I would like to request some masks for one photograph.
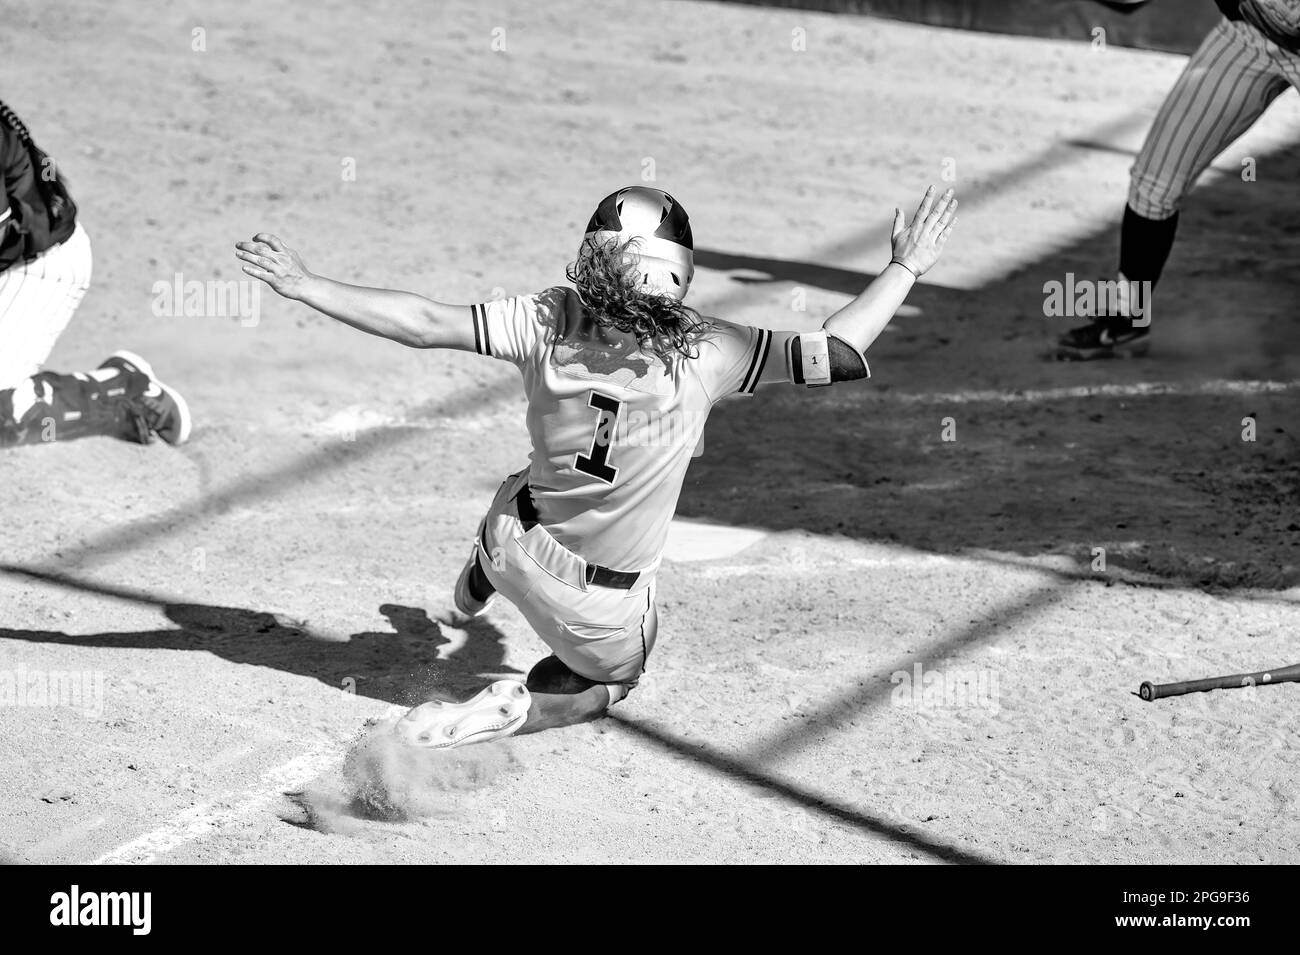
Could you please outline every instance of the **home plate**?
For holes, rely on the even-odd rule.
[[[679,562],[699,561],[732,557],[769,535],[765,531],[756,529],[673,519],[667,537],[664,556],[667,560]]]

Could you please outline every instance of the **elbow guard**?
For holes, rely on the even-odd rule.
[[[791,382],[812,387],[828,385],[838,381],[854,380],[869,377],[870,371],[864,357],[851,345],[841,338],[823,330],[792,335],[787,344],[787,368]]]

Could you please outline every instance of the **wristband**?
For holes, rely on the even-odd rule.
[[[896,258],[892,258],[890,264],[898,264],[913,275],[915,279],[919,280],[920,274],[908,266],[900,260]]]

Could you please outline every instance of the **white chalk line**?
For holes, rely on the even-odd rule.
[[[285,791],[300,788],[318,776],[342,756],[338,745],[320,743],[309,751],[269,770],[260,778],[259,783],[228,800],[217,800],[201,803],[183,810],[163,825],[96,858],[92,864],[149,864],[159,856],[189,842],[218,832],[250,816],[273,807]]]
[[[1300,388],[1300,380],[1273,381],[1267,380],[1213,380],[1191,384],[1166,382],[1142,382],[1127,384],[1103,384],[1044,389],[1012,390],[976,390],[941,393],[900,393],[884,391],[865,391],[871,400],[904,405],[994,403],[1006,404],[1041,403],[1098,397],[1109,398],[1176,396],[1240,396],[1282,393]]]
[[[847,397],[854,402],[864,400],[902,405],[989,404],[1021,404],[1046,403],[1093,398],[1134,398],[1172,396],[1245,396],[1282,393],[1300,389],[1300,380],[1211,380],[1192,384],[1172,382],[1140,382],[1128,384],[1102,384],[1043,389],[1007,390],[970,390],[951,392],[913,393],[855,387]],[[372,412],[349,409],[350,415],[342,413],[309,429],[310,433],[320,436],[345,437],[389,429],[446,430],[453,423],[443,419],[411,419]]]
[[[728,564],[693,567],[690,574],[707,579],[723,579],[733,577],[776,575],[783,577],[822,574],[829,570],[856,568],[910,569],[967,567],[974,570],[980,562],[974,559],[941,555],[903,555],[876,557],[839,557],[823,559],[795,559],[778,563],[768,562],[749,564]]]

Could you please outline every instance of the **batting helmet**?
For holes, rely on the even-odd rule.
[[[620,242],[635,240],[631,250],[635,256],[643,287],[680,301],[684,298],[694,274],[692,233],[687,212],[672,196],[659,189],[631,185],[612,193],[601,201],[586,227],[585,239],[600,244],[613,240]]]

